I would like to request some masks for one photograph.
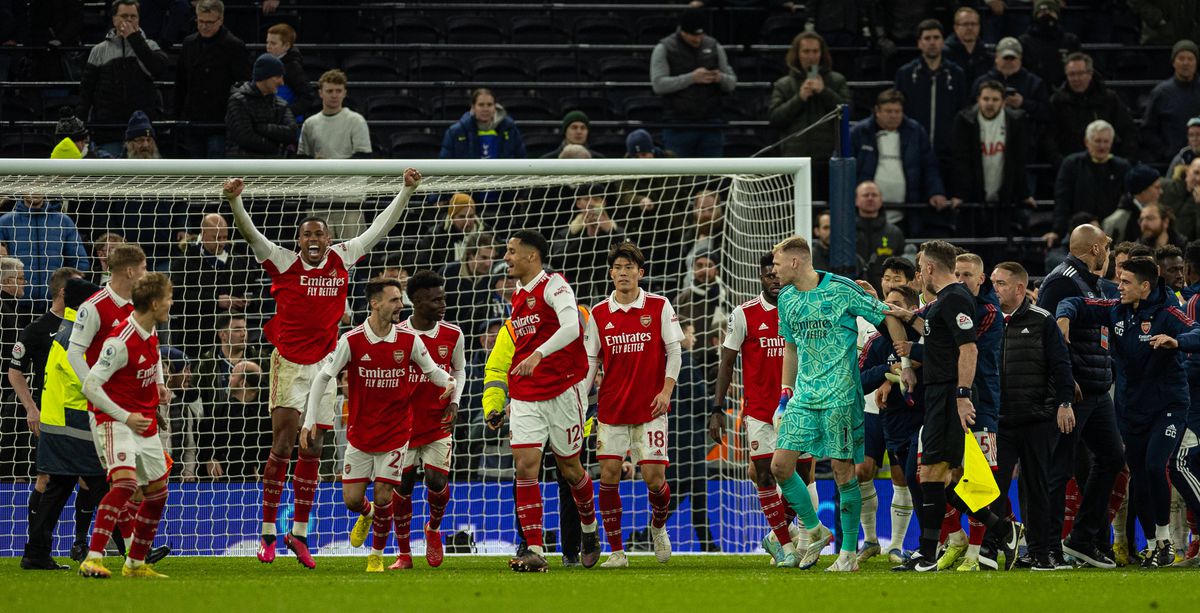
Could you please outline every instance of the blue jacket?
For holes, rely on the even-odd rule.
[[[1186,359],[1186,367],[1191,396],[1190,398],[1191,404],[1188,412],[1187,425],[1194,432],[1200,432],[1200,354],[1189,354]],[[1200,284],[1185,287],[1184,294],[1188,296],[1185,313],[1188,317],[1194,320],[1200,308]]]
[[[893,385],[885,406],[880,407],[884,435],[888,448],[897,448],[919,431],[923,424],[925,395],[920,369],[916,369],[919,384],[911,390],[907,399],[900,393],[899,386]],[[900,359],[895,353],[892,340],[884,326],[875,334],[871,335],[860,352],[859,365],[863,393],[872,393],[884,383],[886,374]],[[924,345],[920,343],[920,334],[906,325],[908,340],[913,341],[911,358],[918,362],[923,360]]]
[[[473,115],[469,111],[447,129],[444,136],[439,157],[443,159],[480,159],[484,157],[476,123]],[[527,157],[526,149],[520,132],[512,118],[506,115],[501,115],[495,128],[499,149],[498,154],[488,158],[511,159],[523,159]],[[497,108],[498,114],[503,112]]]
[[[1055,318],[1069,318],[1073,323],[1108,326],[1114,331],[1110,343],[1117,368],[1125,380],[1120,418],[1122,431],[1137,433],[1150,426],[1158,416],[1169,411],[1186,411],[1190,405],[1188,377],[1183,354],[1200,352],[1200,327],[1174,304],[1174,298],[1161,281],[1147,299],[1140,302],[1136,309],[1117,300],[1069,298],[1060,303]],[[1149,340],[1159,333],[1175,338],[1179,344],[1178,350],[1151,349]]]
[[[946,195],[945,190],[928,134],[922,126],[910,118],[905,117],[899,129],[903,170],[906,178],[906,201],[910,203],[927,202],[933,195]],[[856,160],[857,175],[856,184],[868,180],[874,180],[879,158],[876,134],[881,130],[872,116],[854,124],[851,130],[851,144]]]
[[[21,199],[16,204],[13,210],[0,217],[0,241],[6,245],[11,256],[20,259],[24,265],[27,284],[25,298],[42,301],[49,300],[48,283],[50,275],[58,268],[66,266],[88,272],[89,264],[87,253],[74,222],[69,216],[61,212],[60,203],[46,202],[40,209],[32,209]]]
[[[944,57],[938,72],[931,71],[923,58],[919,57],[899,68],[895,75],[895,86],[904,96],[904,110],[906,117],[910,117],[928,130],[938,157],[949,157],[953,141],[952,136],[956,116],[959,111],[969,105],[971,84],[966,79],[963,68]],[[933,91],[936,82],[936,101]]]
[[[977,335],[976,345],[978,350],[976,373],[974,384],[975,394],[974,402],[977,414],[974,429],[979,430],[985,428],[990,432],[996,432],[999,426],[999,420],[1001,389],[1001,355],[1004,339],[1004,321],[998,298],[990,280],[985,280],[976,299],[977,309],[975,319]]]

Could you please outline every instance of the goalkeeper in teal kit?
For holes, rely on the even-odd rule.
[[[772,471],[788,502],[809,530],[811,540],[807,551],[786,554],[779,566],[809,568],[817,563],[821,551],[833,537],[831,530],[820,524],[804,483],[795,473],[796,459],[801,452],[830,458],[841,499],[839,518],[842,528],[842,542],[838,560],[827,571],[858,571],[856,552],[862,501],[854,466],[864,460],[864,402],[857,362],[857,316],[876,326],[886,323],[893,338],[907,338],[900,321],[886,316],[889,307],[864,292],[853,280],[812,268],[811,250],[805,238],[792,237],[774,248],[774,268],[783,286],[778,298],[779,332],[786,342],[783,363],[782,421],[779,426],[777,447],[772,460]],[[912,370],[906,368],[901,379],[910,386],[916,383]],[[794,380],[795,388],[786,387]]]

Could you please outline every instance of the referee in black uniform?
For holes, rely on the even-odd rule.
[[[957,249],[948,242],[936,240],[924,243],[919,254],[919,269],[927,290],[936,294],[937,298],[922,317],[894,307],[888,314],[899,318],[925,335],[925,358],[922,369],[925,388],[925,416],[919,447],[922,502],[919,517],[922,530],[919,549],[903,564],[892,570],[928,572],[937,570],[936,548],[947,503],[985,525],[990,533],[998,535],[1006,556],[1005,569],[1010,569],[1016,558],[1016,550],[1022,531],[1021,525],[1001,519],[985,507],[973,513],[953,490],[953,469],[961,467],[965,448],[965,437],[974,421],[975,410],[971,400],[977,353],[974,314],[976,309],[974,296],[954,277]]]

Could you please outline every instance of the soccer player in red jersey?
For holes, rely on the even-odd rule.
[[[412,568],[409,541],[413,492],[418,467],[422,467],[429,511],[429,520],[423,529],[426,545],[425,559],[431,567],[439,567],[443,560],[443,546],[440,527],[450,496],[449,479],[453,445],[453,433],[463,387],[458,385],[451,398],[445,398],[437,385],[423,377],[412,394],[413,429],[405,464],[403,480],[396,497],[394,516],[399,552],[391,569]],[[399,328],[420,338],[436,364],[458,381],[465,380],[465,350],[462,329],[444,320],[446,309],[445,279],[431,270],[420,270],[407,281],[406,291],[414,313]]]
[[[93,433],[98,455],[111,483],[110,489],[100,502],[87,556],[78,571],[83,577],[108,578],[112,573],[101,563],[105,549],[117,521],[119,512],[139,488],[145,496],[137,511],[133,537],[122,572],[122,576],[164,578],[144,561],[155,536],[167,498],[168,468],[164,451],[157,433],[157,411],[166,398],[160,396],[159,388],[163,383],[156,326],[167,321],[172,304],[172,286],[165,274],[153,273],[144,276],[133,286],[131,296],[134,312],[118,325],[103,343],[99,356],[82,385],[83,393],[97,410],[93,415]]]
[[[368,557],[367,572],[385,572],[382,557],[392,526],[392,489],[400,484],[412,428],[412,396],[426,377],[442,389],[441,398],[448,398],[457,386],[453,378],[434,363],[423,343],[393,322],[403,305],[401,284],[397,280],[385,279],[367,283],[367,294],[371,312],[367,321],[340,337],[333,352],[314,376],[301,437],[301,450],[311,449],[320,437],[318,431],[331,429],[333,414],[322,407],[321,391],[343,372],[347,372],[349,405],[345,462],[342,478],[343,495],[346,508],[372,518],[372,551]],[[374,505],[366,501],[367,484],[374,481]]]
[[[645,259],[640,249],[629,241],[612,247],[607,258],[614,291],[608,299],[594,306],[585,331],[584,343],[589,363],[585,386],[590,387],[599,368],[603,366],[604,378],[599,390],[598,411],[597,456],[601,467],[600,510],[607,539],[612,551],[602,568],[623,568],[629,565],[622,541],[621,524],[622,507],[618,487],[626,454],[639,466],[647,488],[652,511],[650,531],[657,560],[665,564],[671,557],[671,545],[664,526],[669,514],[670,488],[664,476],[668,460],[667,442],[668,434],[667,414],[681,365],[680,343],[684,336],[676,314],[667,298],[641,290],[638,283],[644,276]]]
[[[589,569],[598,561],[599,547],[592,481],[578,459],[583,447],[586,392],[583,380],[587,371],[587,359],[582,340],[582,326],[574,293],[561,275],[546,272],[542,266],[549,253],[549,244],[540,233],[530,230],[519,230],[508,240],[505,256],[509,276],[517,280],[518,286],[512,297],[512,320],[515,349],[509,380],[511,445],[516,473],[515,497],[520,523],[529,551],[509,561],[511,569],[520,572],[545,572],[548,565],[543,555],[542,504],[538,475],[542,462],[542,450],[548,439],[559,471],[569,484],[578,509],[582,529],[581,563]]]
[[[273,347],[270,371],[270,404],[273,438],[270,456],[263,470],[263,498],[262,531],[258,559],[264,563],[273,563],[276,553],[276,517],[289,462],[307,404],[311,383],[320,367],[319,361],[332,351],[338,338],[338,324],[345,313],[350,269],[386,235],[394,225],[422,179],[419,172],[410,168],[404,172],[404,188],[360,236],[336,245],[324,220],[310,217],[300,222],[297,233],[298,252],[275,245],[255,227],[242,202],[243,180],[231,178],[224,183],[223,196],[231,205],[236,226],[272,279],[271,292],[278,310],[265,327],[265,335]],[[307,544],[307,525],[316,490],[322,441],[319,436],[311,447],[301,450],[293,478],[295,506],[292,528],[283,541],[303,566],[316,568]],[[321,392],[322,407],[332,409],[336,388],[332,381]]]

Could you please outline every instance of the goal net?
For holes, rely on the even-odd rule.
[[[366,319],[364,285],[378,276],[405,279],[419,269],[433,269],[446,277],[447,319],[465,332],[467,381],[454,436],[450,503],[442,526],[450,552],[510,553],[519,536],[512,497],[513,471],[506,427],[493,432],[484,425],[481,402],[485,359],[506,317],[515,282],[505,276],[503,253],[507,235],[518,229],[539,229],[552,245],[548,266],[564,274],[585,306],[600,302],[612,291],[605,261],[608,248],[623,239],[636,243],[649,257],[643,287],[671,299],[686,330],[684,369],[672,403],[669,481],[677,504],[667,525],[676,551],[753,552],[768,529],[746,473],[747,453],[736,384],[724,443],[713,443],[706,430],[724,321],[733,307],[759,293],[759,260],[780,238],[811,227],[807,159],[740,160],[559,160],[511,162],[399,161],[248,161],[244,162],[0,160],[0,243],[24,268],[0,259],[0,340],[7,358],[27,325],[51,308],[48,280],[58,266],[76,267],[96,285],[106,282],[106,252],[120,242],[138,243],[147,254],[149,269],[169,273],[176,287],[172,320],[160,330],[167,384],[175,398],[159,417],[161,437],[173,460],[170,496],[158,540],[184,555],[252,555],[260,532],[262,473],[271,439],[266,389],[271,350],[262,328],[275,311],[266,275],[232,225],[232,212],[219,196],[226,176],[245,177],[244,203],[260,231],[281,246],[294,247],[298,222],[312,214],[324,218],[339,241],[361,233],[402,187],[405,165],[419,168],[426,177],[395,227],[354,269],[343,332]],[[36,446],[23,405],[11,384],[5,382],[0,433],[0,556],[20,555],[26,539],[28,503],[36,470]],[[351,553],[347,535],[354,519],[342,506],[339,475],[346,443],[344,425],[339,422],[327,440],[309,542],[321,554]],[[621,482],[626,540],[630,550],[648,547],[649,502],[639,476]],[[552,468],[543,479],[548,550],[561,542],[557,486]],[[75,533],[72,498],[58,524],[54,553],[65,556]],[[423,551],[420,528],[428,510],[420,483],[414,493],[413,551]],[[279,515],[279,533],[290,528],[293,490],[286,485]],[[598,477],[593,430],[583,463]]]

